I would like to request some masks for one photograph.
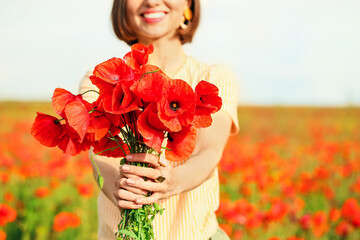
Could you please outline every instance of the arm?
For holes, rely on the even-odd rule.
[[[220,160],[221,156],[229,135],[232,122],[230,116],[224,112],[220,112],[213,115],[213,123],[209,128],[203,129],[198,137],[201,138],[200,149],[196,155],[191,155],[190,159],[180,166],[173,168],[170,167],[145,168],[127,165],[128,169],[121,168],[121,174],[129,178],[124,181],[124,186],[127,184],[135,188],[155,192],[152,196],[146,198],[142,196],[135,199],[135,203],[140,204],[148,204],[156,202],[160,199],[166,198],[170,196],[191,190],[199,186],[210,177]],[[155,179],[160,176],[163,176],[167,179],[162,183],[157,183],[153,181],[138,181],[126,175],[131,174],[137,176],[145,176],[149,178]],[[136,154],[132,154],[132,158],[128,161],[141,162],[143,157],[143,156]],[[151,163],[157,162],[155,157],[151,159]]]
[[[213,117],[213,124],[208,128],[201,131],[198,137],[201,138],[200,146],[200,150],[197,155],[192,155],[188,161],[181,165],[175,168],[173,172],[175,181],[177,186],[174,193],[177,194],[191,190],[197,187],[210,178],[214,170],[218,164],[221,158],[223,150],[227,141],[230,131],[232,121],[226,112],[218,112]]]

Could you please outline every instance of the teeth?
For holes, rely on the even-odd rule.
[[[156,18],[160,18],[164,16],[166,14],[163,12],[155,12],[157,13],[152,13],[144,14],[144,17],[147,18],[151,18],[155,19]]]

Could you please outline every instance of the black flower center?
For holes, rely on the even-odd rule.
[[[173,138],[169,135],[171,134],[168,134],[168,140],[171,142],[173,142]]]
[[[179,103],[174,101],[170,103],[170,109],[174,111],[177,111],[179,108]]]

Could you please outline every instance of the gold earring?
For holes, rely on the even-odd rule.
[[[193,15],[193,14],[189,7],[187,7],[184,12],[183,14],[183,18],[181,24],[180,22],[180,26],[182,29],[186,29],[188,28],[188,24],[187,23],[192,19]]]
[[[192,19],[193,15],[193,14],[190,8],[188,7],[187,7],[184,12],[184,14],[183,14],[186,20],[189,21]]]

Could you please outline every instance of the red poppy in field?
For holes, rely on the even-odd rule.
[[[335,233],[340,236],[345,237],[352,231],[353,231],[353,227],[349,222],[345,221],[341,221],[336,227],[335,229]]]
[[[38,112],[37,111],[37,116],[32,126],[31,133],[34,137],[37,140],[42,144],[48,147],[54,147],[58,144],[61,137],[63,133],[63,128],[59,120],[56,118],[52,116]]]
[[[0,205],[0,226],[5,226],[7,223],[15,221],[15,220],[17,216],[17,212],[10,206],[6,204],[2,203]]]
[[[153,46],[154,45],[149,45],[148,47],[142,44],[138,43],[131,46],[131,51],[127,53],[124,57],[124,61],[133,69],[137,70],[143,65],[147,63],[148,59],[148,55],[152,53],[154,49]]]
[[[140,114],[137,121],[137,126],[140,133],[143,138],[145,144],[150,147],[154,149],[156,150],[154,151],[160,152],[161,150],[161,146],[164,139],[164,131],[168,131],[168,130],[160,120],[159,120],[157,112],[156,105],[152,103],[146,107],[143,113]]]
[[[39,198],[43,198],[47,197],[50,193],[49,189],[46,187],[37,187],[39,188],[35,189],[34,193],[35,197]]]
[[[339,220],[341,216],[341,211],[339,209],[335,208],[331,208],[329,215],[329,219],[333,222],[335,222]]]
[[[10,203],[14,201],[15,197],[11,192],[5,192],[3,197],[4,201],[5,201]]]
[[[94,190],[93,185],[94,184],[89,183],[85,184],[87,183],[83,183],[81,184],[77,184],[77,190],[80,195],[86,198],[90,198],[92,195]]]
[[[168,132],[168,139],[166,147],[167,148],[171,150],[165,150],[165,155],[167,160],[175,162],[178,161],[182,161],[187,159],[193,151],[195,147],[196,138],[197,132],[195,128],[191,126],[186,126],[188,127],[183,127],[181,131],[177,132]]]
[[[6,240],[7,235],[5,234],[7,233],[2,230],[0,230],[0,240]]]
[[[81,219],[75,214],[67,212],[61,212],[55,216],[53,224],[53,229],[58,232],[64,231],[65,230],[69,228],[77,228],[81,223]]]
[[[195,96],[196,102],[195,113],[193,123],[194,126],[198,128],[201,127],[208,127],[212,124],[212,119],[210,114],[212,114],[220,110],[222,103],[222,99],[218,96],[219,92],[218,88],[215,85],[205,81],[200,81],[197,85],[195,89]]]
[[[311,228],[312,224],[312,218],[310,214],[306,214],[304,215],[299,219],[299,223],[302,229],[307,230]]]
[[[280,220],[284,218],[288,211],[288,207],[287,206],[284,202],[279,199],[275,199],[272,204],[271,207],[266,214],[266,219],[269,221],[276,221]]]
[[[352,198],[348,198],[344,203],[341,209],[342,215],[343,218],[352,222],[354,221],[356,223],[358,218],[358,221],[360,221],[360,208],[356,199]]]
[[[312,229],[313,233],[316,237],[320,237],[326,233],[329,229],[328,223],[327,222],[327,218],[326,214],[322,211],[317,211],[312,217]]]
[[[169,87],[165,90],[163,98],[157,103],[158,112],[159,118],[164,124],[168,128],[173,132],[177,132],[181,130],[183,126],[188,126],[193,119],[194,115],[193,116],[195,105],[195,94],[190,85],[184,81],[179,79],[174,79],[169,82]]]
[[[4,184],[8,182],[9,182],[10,176],[11,175],[7,172],[4,172],[0,171],[0,182]]]

